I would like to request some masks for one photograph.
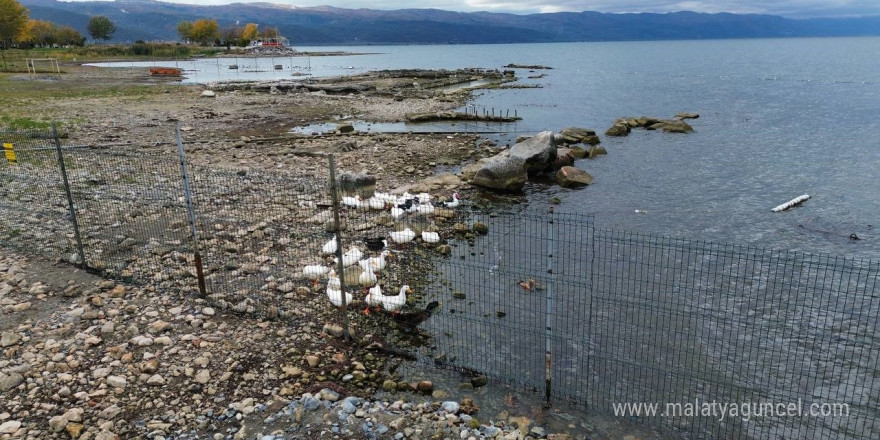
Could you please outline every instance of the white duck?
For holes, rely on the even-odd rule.
[[[365,287],[369,287],[373,286],[377,283],[378,279],[373,270],[369,267],[365,268],[359,276],[359,283]]]
[[[363,253],[360,249],[356,247],[351,247],[347,252],[343,254],[342,258],[343,266],[346,267],[350,266],[356,263],[362,259]],[[334,257],[334,263],[338,265],[338,260]]]
[[[343,294],[341,290],[337,290],[332,288],[328,286],[326,291],[328,298],[332,304],[340,308],[343,304]],[[353,301],[353,297],[351,293],[345,292],[345,304],[348,305]]]
[[[423,193],[416,194],[416,196],[415,196],[419,201],[419,203],[423,204],[430,203],[431,199],[431,195],[423,192]]]
[[[332,239],[325,243],[322,249],[323,253],[327,254],[331,254],[336,252],[338,248],[338,242],[337,237],[335,234]]]
[[[421,235],[423,241],[427,243],[436,243],[440,241],[440,238],[439,233],[435,232],[423,231]]]
[[[375,286],[369,289],[365,301],[368,306],[368,308],[364,310],[364,314],[369,314],[369,307],[378,307],[382,305],[380,298],[383,296],[380,285],[376,284]]]
[[[400,290],[399,295],[387,296],[383,295],[379,297],[382,307],[387,311],[392,312],[397,311],[405,305],[406,301],[406,294],[411,292],[411,288],[407,285],[403,285]]]
[[[368,199],[367,203],[370,209],[375,210],[383,210],[385,207],[385,201],[382,199],[375,196]]]
[[[392,204],[396,202],[397,198],[397,197],[389,193],[379,192],[375,192],[373,197],[375,197],[381,200],[386,203]]]
[[[341,282],[338,276],[335,271],[331,269],[328,277],[328,281],[327,285],[328,289],[341,290]]]
[[[358,261],[362,269],[367,270],[368,268],[375,273],[379,273],[386,267],[387,263],[385,259],[393,254],[387,249],[382,251],[378,257],[372,257]]]
[[[426,215],[430,215],[434,213],[435,209],[435,208],[432,204],[428,203],[421,203],[417,205],[416,210],[419,214]]]
[[[361,206],[361,203],[360,196],[356,196],[352,197],[348,196],[344,196],[343,195],[342,200],[343,205],[350,207],[357,208]]]
[[[444,202],[442,204],[443,207],[452,209],[458,207],[460,202],[460,196],[458,192],[455,192],[452,196],[452,201]]]
[[[407,227],[402,231],[394,231],[390,232],[390,236],[395,243],[406,243],[412,241],[415,237],[415,232],[411,230],[411,229]]]
[[[396,220],[398,220],[406,215],[408,213],[403,209],[399,208],[395,206],[391,208],[390,212],[392,217]]]
[[[307,278],[312,280],[313,284],[317,284],[319,277],[327,273],[331,270],[329,267],[321,265],[307,265],[303,268],[302,272]]]

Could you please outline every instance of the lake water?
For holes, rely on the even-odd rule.
[[[514,111],[524,119],[508,129],[515,135],[580,126],[603,132],[617,117],[646,115],[667,118],[683,110],[701,114],[692,124],[697,132],[685,135],[638,131],[625,138],[602,137],[608,156],[576,163],[597,179],[589,188],[572,190],[532,183],[525,188],[531,203],[541,210],[553,195],[562,199],[561,210],[596,214],[597,226],[717,241],[879,259],[880,184],[877,179],[880,165],[880,76],[880,38],[865,38],[781,39],[485,45],[330,47],[309,47],[304,50],[371,53],[353,56],[201,59],[192,61],[132,63],[127,65],[176,65],[186,70],[187,82],[290,78],[350,74],[382,69],[483,67],[500,69],[509,63],[551,66],[553,70],[516,70],[521,82],[539,84],[543,88],[478,91],[470,105]],[[814,197],[799,208],[774,214],[769,209],[804,193]],[[544,78],[527,79],[543,72]],[[861,240],[849,239],[855,233]]]

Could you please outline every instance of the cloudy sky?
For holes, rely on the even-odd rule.
[[[617,13],[634,12],[670,12],[683,10],[712,13],[720,12],[773,14],[793,18],[880,15],[880,0],[661,0],[421,0],[417,1],[407,0],[170,0],[177,3],[200,4],[204,5],[232,3],[252,1],[261,1],[301,7],[327,5],[344,8],[396,9],[411,8],[432,8],[463,12],[484,11],[496,12],[527,13],[572,11],[591,11]]]

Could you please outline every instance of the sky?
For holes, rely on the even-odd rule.
[[[770,14],[794,18],[861,16],[866,15],[880,15],[880,0],[674,0],[421,0],[417,1],[407,0],[262,0],[266,2],[305,7],[328,5],[343,8],[395,9],[416,8],[431,8],[464,12],[482,11],[515,13],[520,14],[571,11],[591,11],[611,13],[644,12],[653,12],[658,13],[680,11],[689,11],[711,13],[725,12]],[[161,0],[179,3],[207,5],[255,1],[259,0]]]
[[[429,8],[463,12],[485,11],[521,14],[590,11],[609,13],[630,13],[643,12],[660,13],[682,11],[690,11],[706,13],[770,14],[791,18],[848,17],[871,15],[880,16],[880,0],[420,0],[416,1],[410,0],[157,0],[167,2],[200,5],[209,5],[256,2],[273,3],[296,7],[332,6],[349,9],[363,8],[384,10],[416,8]],[[65,1],[96,1],[92,0],[60,0]]]

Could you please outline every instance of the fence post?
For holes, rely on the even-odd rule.
[[[184,189],[185,201],[187,208],[194,249],[194,254],[200,297],[207,297],[206,287],[201,256],[195,216],[192,200],[192,195],[190,181],[188,174],[179,123],[177,121],[176,128],[176,136],[178,149],[178,153]]]
[[[339,203],[335,165],[335,156],[330,153],[329,159],[330,183],[332,206],[334,217],[334,226],[337,243],[336,256],[339,275],[342,306],[341,307],[343,325],[343,333],[346,341],[350,341],[351,337],[349,331],[349,320],[347,312],[347,307],[345,291],[345,279],[343,258],[342,254],[343,244],[339,216]]]
[[[548,232],[549,238],[548,244],[547,265],[547,275],[545,303],[545,407],[551,406],[552,364],[551,341],[553,301],[554,273],[553,275],[553,255],[555,250],[554,235],[554,208],[551,206],[549,210]]]
[[[89,268],[85,257],[83,244],[81,238],[76,211],[74,204],[63,156],[60,139],[55,122],[52,122],[52,133],[55,145],[56,152],[68,203],[68,207],[74,232],[75,239],[80,262],[81,268],[85,269]]]

